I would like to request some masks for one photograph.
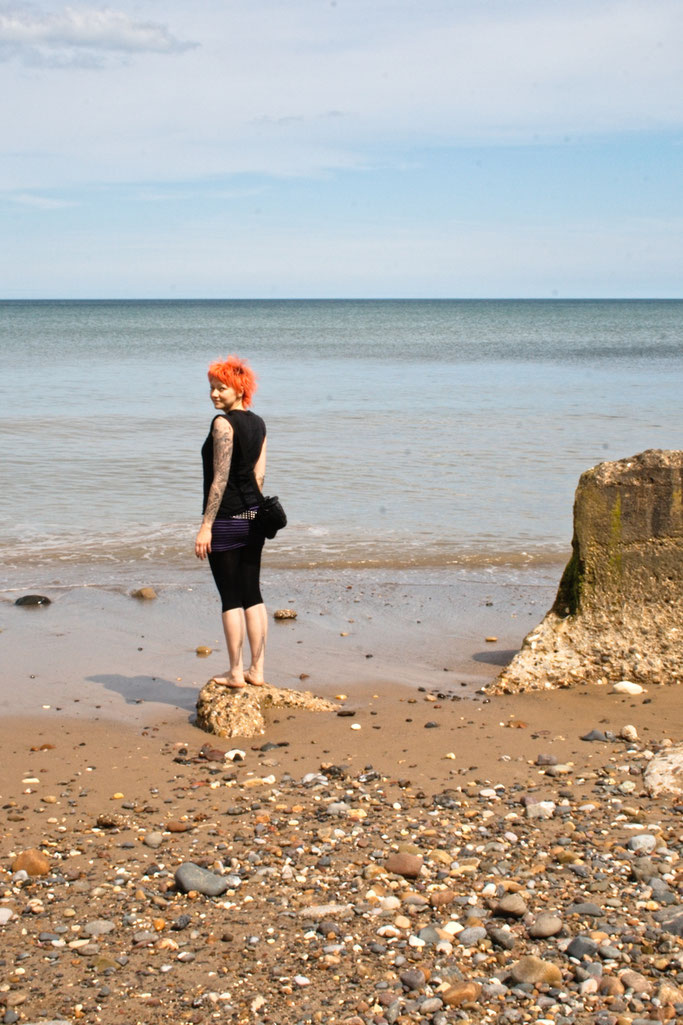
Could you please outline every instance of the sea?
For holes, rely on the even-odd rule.
[[[279,570],[403,570],[436,567],[506,567],[513,571],[565,561],[572,537],[572,502],[580,473],[600,462],[628,457],[647,448],[683,447],[683,301],[447,300],[213,301],[7,301],[0,303],[0,464],[0,550],[5,598],[28,587],[122,584],[132,579],[179,579],[196,568],[192,543],[201,518],[201,448],[214,412],[208,396],[207,366],[233,352],[250,361],[260,383],[252,407],[268,424],[268,463],[265,492],[280,496],[290,524],[267,546],[266,564]]]

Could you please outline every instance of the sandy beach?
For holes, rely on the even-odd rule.
[[[683,1013],[683,947],[681,939],[681,801],[646,796],[641,775],[654,751],[683,739],[679,688],[656,688],[634,698],[587,688],[488,699],[478,692],[541,617],[553,581],[546,588],[488,587],[479,580],[459,581],[452,599],[461,611],[445,632],[438,596],[444,579],[330,583],[297,590],[295,579],[278,580],[277,598],[300,611],[295,623],[271,624],[271,665],[281,685],[296,685],[336,699],[339,713],[271,712],[264,736],[227,741],[204,734],[190,723],[198,687],[220,666],[218,654],[200,660],[190,645],[217,641],[184,603],[184,630],[171,593],[143,605],[123,593],[60,594],[48,609],[23,610],[5,605],[3,644],[12,657],[3,667],[0,900],[4,1021],[162,1022],[353,1023],[547,1022],[610,1025],[670,1020]],[[189,884],[176,872],[191,863]],[[208,878],[215,896],[199,892]],[[581,740],[596,729],[603,740]],[[677,911],[678,927],[663,920]]]

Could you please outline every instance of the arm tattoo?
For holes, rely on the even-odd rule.
[[[213,478],[203,519],[203,524],[212,525],[215,519],[226,487],[231,462],[233,447],[233,430],[224,418],[220,418],[215,421],[212,432],[214,452],[213,457]]]

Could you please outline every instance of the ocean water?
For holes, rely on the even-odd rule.
[[[350,301],[0,302],[0,462],[0,549],[7,590],[31,581],[80,582],[123,579],[135,563],[179,573],[194,568],[193,539],[201,517],[200,449],[213,415],[205,374],[209,361],[234,352],[249,359],[260,380],[253,407],[268,422],[269,452],[266,492],[280,495],[291,523],[268,547],[267,563],[276,568],[520,565],[565,559],[571,539],[573,495],[580,472],[599,462],[628,456],[647,448],[680,448],[683,444],[683,302],[676,301]]]

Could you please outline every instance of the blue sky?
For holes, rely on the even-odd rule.
[[[683,297],[683,4],[678,0],[217,0],[111,0],[111,4],[0,1],[0,89],[2,93],[0,183],[0,297],[462,297]]]

